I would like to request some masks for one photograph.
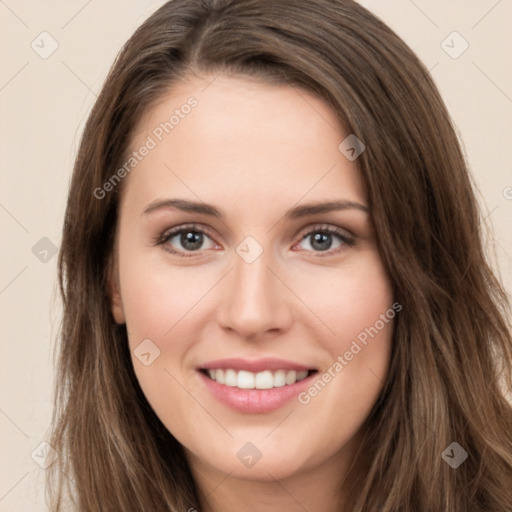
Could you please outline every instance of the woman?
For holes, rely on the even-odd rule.
[[[68,481],[77,511],[231,510],[420,511],[499,511],[512,510],[512,410],[505,393],[512,391],[512,347],[506,295],[484,260],[477,207],[464,159],[448,115],[428,72],[403,42],[378,19],[353,1],[171,0],[139,27],[116,60],[85,128],[71,183],[59,264],[64,310],[52,445],[61,455],[49,482],[53,510],[69,510],[63,486]]]

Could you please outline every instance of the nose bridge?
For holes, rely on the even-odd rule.
[[[249,242],[247,246],[242,242],[237,249],[237,254],[233,255],[233,270],[227,280],[226,300],[223,300],[219,306],[219,321],[223,327],[233,329],[244,337],[253,337],[270,330],[287,328],[291,320],[291,313],[289,309],[288,299],[282,285],[269,269],[272,265],[270,252],[259,250]]]
[[[235,258],[235,265],[233,279],[233,295],[237,295],[239,300],[243,302],[250,302],[268,304],[268,300],[272,300],[272,296],[275,292],[274,287],[270,281],[271,273],[267,267],[271,264],[266,256],[261,255],[255,261],[249,262],[240,257]]]

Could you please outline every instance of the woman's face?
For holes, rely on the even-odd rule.
[[[133,138],[121,202],[116,247],[117,272],[112,294],[112,311],[118,323],[126,322],[134,369],[146,397],[161,421],[185,448],[192,466],[201,472],[219,471],[246,479],[282,478],[324,467],[339,468],[353,452],[360,428],[380,393],[388,367],[395,309],[389,280],[378,252],[365,192],[351,143],[345,134],[328,106],[316,97],[292,87],[271,85],[224,76],[197,78],[178,86],[142,119]]]

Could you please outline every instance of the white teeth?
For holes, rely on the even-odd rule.
[[[233,387],[237,387],[241,389],[268,389],[290,385],[302,380],[308,376],[308,370],[297,371],[293,370],[279,370],[275,371],[267,370],[257,373],[241,370],[237,371],[233,369],[208,369],[207,372],[211,379],[228,386]]]
[[[224,370],[220,369],[216,370],[212,370],[214,373],[215,371],[215,380],[221,384],[225,384],[225,381]]]
[[[254,389],[255,387],[255,376],[253,373],[242,370],[238,372],[237,385],[237,387],[243,389]]]
[[[286,383],[286,371],[284,370],[279,370],[275,372],[274,371],[273,382],[273,386],[276,387],[281,387],[285,385]]]
[[[290,370],[286,375],[286,384],[289,385],[294,383],[295,381],[296,383],[296,371],[292,370]]]
[[[225,380],[224,384],[228,386],[233,387],[237,386],[237,375],[235,371],[231,369],[226,369],[225,372]]]
[[[264,372],[257,373],[255,379],[255,388],[258,389],[269,389],[273,387],[273,379],[272,372],[270,371],[262,371]]]

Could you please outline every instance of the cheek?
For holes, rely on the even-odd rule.
[[[189,381],[185,383],[183,369],[188,368],[191,375],[194,361],[191,361],[192,350],[198,339],[202,323],[213,317],[215,309],[211,305],[208,291],[214,287],[219,278],[212,269],[195,267],[173,267],[161,257],[153,258],[142,252],[132,251],[119,259],[119,268],[124,312],[134,370],[140,384],[150,403],[160,415],[164,411],[182,409],[190,405],[190,397],[184,390],[183,385],[189,386]],[[193,416],[198,411],[187,410],[187,417]],[[175,415],[172,424],[177,422]],[[140,356],[149,353],[145,358]]]
[[[120,258],[119,266],[123,305],[134,371],[146,397],[153,408],[168,427],[172,426],[179,431],[183,429],[181,425],[190,421],[201,424],[200,412],[191,406],[191,398],[183,387],[184,382],[181,370],[187,363],[186,359],[197,328],[197,318],[193,316],[205,305],[201,298],[205,294],[207,282],[206,275],[189,272],[153,261],[145,255],[133,253]],[[187,415],[175,412],[187,410]]]
[[[383,329],[380,318],[390,310],[393,302],[392,287],[378,254],[372,250],[362,253],[348,264],[335,268],[328,268],[312,273],[304,273],[295,277],[297,285],[295,289],[304,302],[324,325],[325,339],[331,350],[340,351],[348,341],[356,338],[368,328],[379,322],[379,330]]]
[[[155,262],[142,256],[132,255],[120,260],[120,270],[123,305],[126,317],[126,321],[131,343],[135,343],[140,339],[147,338],[164,339],[171,336],[172,331],[189,313],[201,300],[208,288],[208,283],[214,276],[209,277],[205,271],[190,268],[180,267],[172,268],[161,261]]]
[[[340,438],[358,428],[371,410],[385,382],[391,352],[394,318],[397,312],[394,307],[391,283],[376,253],[360,257],[356,265],[331,272],[324,280],[316,281],[319,286],[324,284],[325,293],[309,293],[311,309],[318,311],[323,322],[331,330],[318,340],[330,355],[330,360],[320,372],[314,384],[299,398],[299,402],[332,431],[332,436]]]

